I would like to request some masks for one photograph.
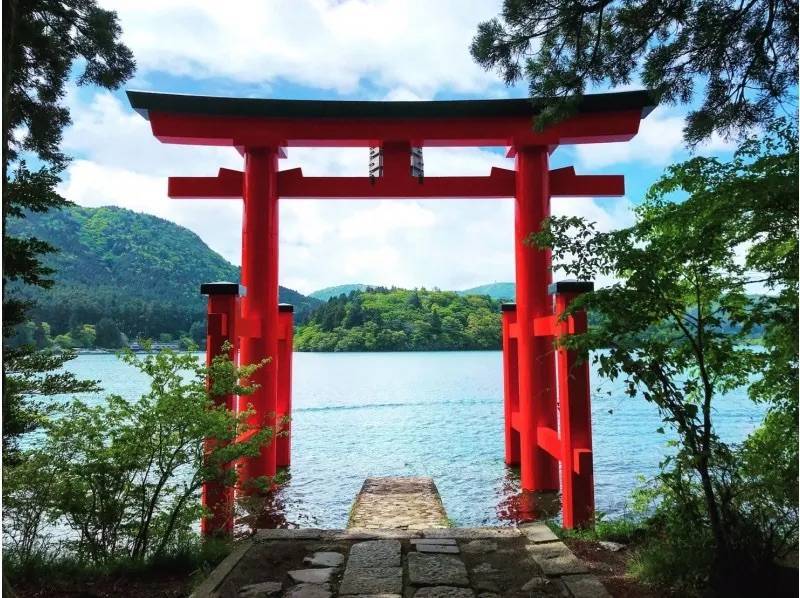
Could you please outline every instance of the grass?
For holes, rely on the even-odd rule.
[[[569,530],[562,527],[553,521],[547,521],[548,525],[557,536],[562,539],[575,539],[587,541],[611,541],[626,544],[640,544],[646,537],[648,530],[646,522],[639,518],[628,516],[624,516],[613,519],[606,519],[603,513],[598,512],[594,527]]]
[[[221,540],[209,540],[203,541],[196,537],[160,556],[142,561],[124,557],[101,563],[79,558],[68,553],[53,555],[37,555],[23,563],[16,559],[14,554],[6,551],[3,558],[4,574],[13,585],[40,584],[45,579],[48,585],[62,582],[77,583],[86,580],[99,580],[120,577],[135,579],[146,579],[159,576],[185,576],[187,587],[198,583],[208,575],[212,569],[229,554],[233,546],[232,542]]]

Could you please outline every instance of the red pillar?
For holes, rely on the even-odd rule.
[[[277,419],[279,430],[279,436],[276,441],[276,466],[281,467],[286,467],[290,465],[291,459],[291,411],[292,369],[293,337],[293,306],[289,304],[279,304],[279,325],[280,329],[278,355],[278,374]]]
[[[510,465],[520,465],[520,436],[518,431],[515,427],[515,421],[518,417],[519,407],[519,391],[518,356],[516,335],[511,332],[516,323],[516,305],[506,303],[501,306],[502,311],[503,369],[504,394],[505,436],[505,464]]]
[[[558,461],[539,446],[536,429],[540,426],[556,429],[555,367],[551,339],[534,336],[534,318],[552,314],[552,302],[546,290],[551,280],[550,265],[550,252],[529,246],[523,242],[531,233],[539,230],[542,220],[550,215],[550,197],[548,179],[548,151],[546,147],[518,148],[516,166],[515,231],[517,330],[517,344],[519,368],[521,483],[523,490],[556,490],[558,486]]]
[[[229,358],[236,364],[236,324],[241,288],[238,284],[225,282],[201,284],[201,293],[208,296],[207,317],[206,364],[210,366],[214,357],[222,354],[222,347],[225,342],[230,342],[232,346],[228,352]],[[201,520],[201,531],[204,536],[217,535],[231,535],[233,531],[234,499],[234,488],[218,482],[207,482],[203,484],[201,497],[202,505],[211,512],[211,516]],[[215,403],[231,410],[235,408],[233,394],[221,397],[215,397]],[[205,440],[205,449],[207,453],[215,448],[216,441],[210,438]]]
[[[563,526],[568,529],[592,524],[594,515],[594,497],[589,368],[588,361],[579,361],[575,352],[559,347],[557,351],[557,362],[559,397],[559,415],[562,462],[562,504]],[[550,292],[555,295],[557,317],[561,316],[576,296],[593,290],[593,284],[588,282],[563,281],[550,285]],[[576,312],[565,321],[556,321],[556,335],[561,336],[572,333],[579,335],[587,331],[587,313],[581,310]]]
[[[270,357],[270,362],[256,372],[250,381],[260,386],[254,394],[241,398],[240,409],[251,403],[256,411],[249,421],[250,425],[274,427],[277,402],[278,319],[278,199],[277,186],[278,148],[245,148],[244,200],[242,243],[242,282],[248,291],[242,302],[242,317],[255,323],[255,336],[242,338],[240,364],[256,363]],[[242,466],[241,477],[243,483],[258,476],[274,476],[276,472],[276,443],[273,441],[263,449],[260,456],[246,459]]]

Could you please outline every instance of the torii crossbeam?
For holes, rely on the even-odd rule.
[[[516,305],[505,307],[503,319],[506,440],[506,463],[520,466],[523,490],[558,490],[560,462],[565,527],[589,523],[594,509],[588,369],[564,349],[554,350],[553,338],[585,329],[585,317],[578,315],[564,323],[555,318],[576,294],[587,290],[586,285],[551,285],[550,252],[528,246],[524,241],[550,214],[550,197],[623,196],[624,177],[615,175],[577,175],[572,167],[549,170],[548,157],[558,145],[628,141],[637,133],[640,121],[655,105],[646,91],[586,95],[577,101],[574,115],[541,131],[533,126],[547,99],[474,100],[411,102],[320,101],[225,98],[128,91],[131,106],[149,120],[155,137],[168,144],[234,146],[244,157],[244,171],[221,169],[215,177],[170,177],[167,191],[171,198],[243,199],[242,284],[247,293],[236,301],[210,303],[228,306],[226,314],[213,313],[214,329],[209,326],[209,347],[219,347],[221,338],[231,337],[240,363],[256,363],[269,356],[273,360],[253,376],[260,389],[246,400],[256,409],[251,424],[275,428],[291,404],[287,320],[278,313],[278,200],[297,198],[337,199],[364,198],[420,199],[441,198],[515,198]],[[299,168],[279,172],[278,163],[288,147],[380,147],[382,163],[380,176],[348,177],[306,177]],[[425,177],[421,175],[421,147],[500,146],[516,159],[515,171],[493,167],[487,176]],[[243,479],[275,474],[278,466],[289,464],[288,442],[277,441],[241,468]],[[238,294],[239,284],[205,287],[206,294]],[[204,530],[230,529],[217,508],[214,521]],[[219,502],[221,493],[207,492]]]

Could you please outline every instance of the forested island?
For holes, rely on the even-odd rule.
[[[377,287],[331,298],[314,312],[306,323],[299,326],[295,335],[295,351],[413,351],[436,350],[495,350],[501,347],[500,303],[487,296],[462,296],[455,292],[420,289],[409,290]]]

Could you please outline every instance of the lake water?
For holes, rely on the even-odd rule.
[[[353,500],[366,477],[384,475],[426,475],[435,479],[450,518],[460,527],[508,523],[511,506],[520,489],[517,474],[504,465],[501,352],[420,352],[416,353],[294,353],[293,459],[289,481],[276,498],[281,520],[304,527],[344,527]],[[624,397],[621,387],[592,374],[595,485],[597,509],[613,515],[622,512],[639,475],[652,476],[667,451],[665,435],[655,432],[661,425],[656,409],[642,400]],[[111,355],[81,355],[67,366],[80,377],[100,379],[105,392],[134,399],[145,390],[148,379]],[[760,423],[764,411],[749,401],[742,390],[718,401],[715,416],[721,438],[733,442],[741,440]]]

